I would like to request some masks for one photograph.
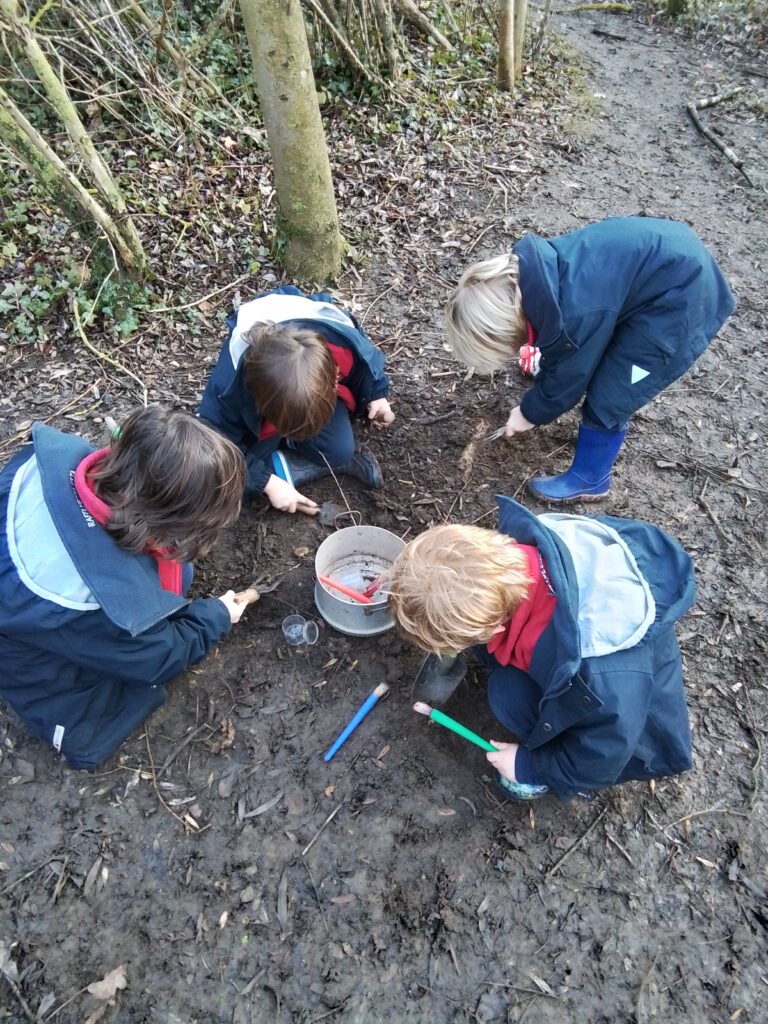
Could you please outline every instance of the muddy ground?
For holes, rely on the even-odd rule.
[[[560,19],[558,29],[585,58],[586,74],[566,132],[552,138],[545,162],[512,204],[493,176],[455,187],[455,203],[440,211],[447,244],[431,264],[428,294],[391,255],[345,277],[338,292],[367,315],[366,326],[389,353],[398,418],[390,432],[369,438],[386,471],[387,488],[374,496],[344,484],[346,495],[367,521],[405,534],[442,520],[493,522],[493,493],[524,495],[525,480],[539,469],[566,466],[576,415],[505,446],[466,446],[502,421],[524,384],[515,373],[489,387],[457,370],[441,346],[440,311],[448,284],[468,260],[496,252],[528,229],[551,235],[612,214],[664,215],[689,221],[715,252],[738,294],[738,311],[688,376],[634,419],[605,511],[648,519],[674,534],[696,559],[698,602],[679,627],[694,735],[694,768],[683,777],[606,792],[587,802],[501,805],[492,792],[482,754],[410,712],[410,687],[419,656],[394,634],[359,642],[323,628],[317,646],[296,652],[282,645],[279,625],[289,610],[312,615],[312,555],[323,533],[313,523],[252,506],[197,575],[199,594],[245,583],[257,572],[290,571],[214,655],[172,687],[166,706],[94,776],[71,772],[0,711],[4,758],[0,771],[0,933],[21,972],[15,992],[0,979],[0,1020],[104,1020],[147,1024],[441,1022],[765,1022],[768,1018],[765,744],[766,670],[766,392],[768,140],[760,111],[721,105],[706,114],[744,158],[754,188],[688,124],[682,105],[736,83],[759,89],[764,80],[746,77],[745,58],[658,28],[598,14]],[[365,695],[382,680],[392,691],[329,766],[320,754]],[[485,707],[482,679],[469,678],[447,709],[484,734],[499,734]],[[81,990],[122,964],[128,984],[109,1006]],[[214,324],[201,342],[212,358],[220,339]],[[337,499],[334,485],[322,483],[312,494]],[[500,128],[499,161],[509,158]]]

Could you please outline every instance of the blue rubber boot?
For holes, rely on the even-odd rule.
[[[534,478],[529,483],[529,488],[536,497],[552,502],[579,500],[594,501],[606,497],[610,488],[612,467],[626,435],[626,429],[609,432],[593,429],[582,424],[579,429],[572,465],[567,472],[556,476]]]

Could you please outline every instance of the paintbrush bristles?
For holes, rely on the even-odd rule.
[[[427,704],[423,702],[416,702],[413,706],[413,710],[422,715],[428,716],[432,713],[432,708]]]
[[[385,694],[388,692],[389,688],[388,684],[382,683],[375,688],[374,693],[377,698],[381,698]]]

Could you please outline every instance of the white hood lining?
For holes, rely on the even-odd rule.
[[[57,531],[44,497],[37,460],[34,454],[15,474],[10,490],[7,508],[6,534],[11,558],[22,584],[37,596],[60,606],[77,611],[93,611],[100,607],[78,572]]]
[[[253,325],[280,323],[292,320],[313,320],[326,321],[331,327],[334,323],[354,328],[354,323],[346,313],[333,304],[314,300],[301,296],[278,294],[271,294],[241,305],[238,311],[237,322],[229,342],[229,349],[234,368],[238,366],[248,345],[242,337]]]
[[[655,620],[656,612],[655,602],[649,586],[639,569],[633,553],[618,532],[610,526],[589,517],[558,513],[540,515],[539,520],[557,535],[569,551],[574,564],[579,591],[578,622],[582,658],[600,656],[634,647],[639,643]]]

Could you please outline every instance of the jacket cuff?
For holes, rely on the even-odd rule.
[[[528,748],[520,745],[516,753],[515,759],[514,772],[516,781],[522,783],[530,785],[541,785],[542,781],[536,773],[534,768],[532,755]]]
[[[532,386],[523,396],[520,402],[520,410],[525,418],[531,423],[537,426],[545,425],[554,421],[566,411],[555,407],[552,402],[544,397],[538,387]]]
[[[246,478],[245,493],[246,497],[254,497],[262,495],[272,473],[271,464],[250,454],[246,454]]]

